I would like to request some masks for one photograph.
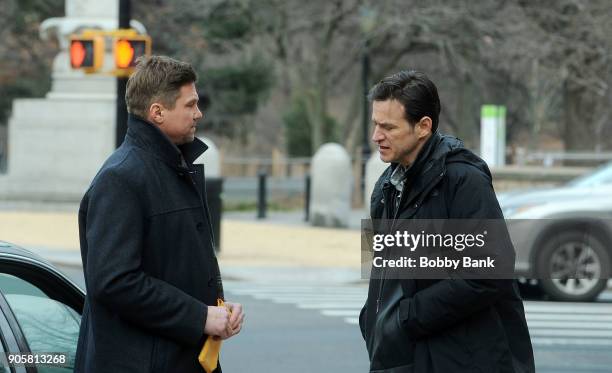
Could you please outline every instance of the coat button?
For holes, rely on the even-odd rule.
[[[203,231],[204,229],[204,224],[202,222],[198,222],[196,225],[196,229],[199,231]]]
[[[215,279],[214,278],[210,278],[208,282],[208,287],[213,287],[215,283]]]

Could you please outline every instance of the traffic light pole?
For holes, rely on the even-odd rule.
[[[128,78],[126,77],[118,77],[117,80],[116,114],[116,147],[119,147],[123,141],[127,130],[127,106],[125,100],[126,87]],[[131,9],[130,0],[119,0],[119,20],[118,29],[130,29]]]

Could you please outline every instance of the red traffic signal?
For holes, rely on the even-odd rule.
[[[151,54],[151,40],[149,36],[143,35],[137,35],[139,36],[119,37],[114,40],[114,55],[116,68],[119,70],[131,70],[136,64],[136,60],[142,56]]]
[[[76,37],[72,37],[70,43],[70,64],[73,69],[83,69],[87,72],[94,72],[101,68],[104,57],[104,40],[100,37],[90,37],[86,38]]]

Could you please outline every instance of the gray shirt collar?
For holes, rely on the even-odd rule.
[[[410,167],[411,166],[404,166],[400,164],[398,164],[398,165],[395,169],[390,177],[390,181],[395,187],[399,192],[402,192],[405,182],[405,178],[406,174]]]

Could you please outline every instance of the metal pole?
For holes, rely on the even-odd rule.
[[[266,186],[266,180],[267,174],[261,170],[258,175],[258,193],[257,214],[257,218],[260,219],[266,218],[266,210],[267,206],[266,197],[267,193]]]
[[[309,221],[310,210],[310,206],[311,184],[311,177],[309,173],[305,175],[305,194],[304,198],[305,216],[305,221]]]
[[[370,157],[371,153],[370,149],[369,132],[370,115],[369,108],[370,104],[368,100],[369,86],[369,72],[370,68],[369,51],[369,40],[366,39],[364,43],[364,48],[362,58],[362,73],[363,95],[363,104],[362,127],[362,150],[361,185],[361,192],[363,196],[365,193],[365,174],[366,164]]]
[[[127,108],[125,100],[126,88],[128,78],[124,77],[118,77],[117,80],[116,114],[116,147],[119,147],[123,141],[127,130]],[[131,5],[130,0],[120,0],[119,5],[119,10],[118,29],[126,29],[130,28],[131,10]]]

